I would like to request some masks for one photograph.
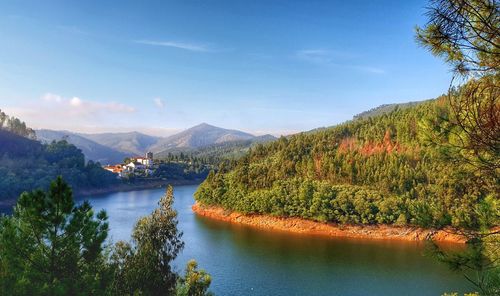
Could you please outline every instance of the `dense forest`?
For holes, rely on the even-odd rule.
[[[208,174],[213,167],[204,163],[199,160],[195,158],[187,158],[174,161],[159,161],[158,165],[153,174],[152,175],[153,178],[159,178],[171,180],[198,181],[205,179]]]
[[[173,150],[163,153],[158,154],[155,156],[164,161],[176,161],[193,160],[196,162],[211,166],[216,167],[222,162],[229,162],[238,159],[246,154],[250,148],[255,146],[261,143],[273,141],[274,139],[264,137],[262,141],[252,140],[243,140],[220,143],[198,148]]]
[[[0,200],[11,199],[15,198],[23,191],[41,188],[47,188],[51,181],[60,175],[76,190],[107,186],[119,182],[115,175],[103,169],[100,164],[92,161],[86,162],[83,153],[78,149],[64,140],[43,144],[35,140],[33,130],[27,127],[25,123],[16,118],[9,117],[0,112],[2,116],[0,132]]]
[[[436,133],[432,130],[440,127],[450,112],[447,97],[443,96],[437,99],[403,108],[395,108],[391,112],[376,116],[364,116],[337,126],[310,133],[304,133],[281,139],[275,142],[254,147],[248,154],[235,163],[222,169],[217,173],[211,173],[196,193],[196,199],[203,204],[220,206],[245,213],[263,213],[281,216],[294,216],[320,221],[371,224],[379,223],[404,225],[409,224],[427,227],[440,227],[448,225],[465,228],[477,228],[481,226],[478,217],[482,210],[492,209],[497,197],[495,190],[498,185],[498,179],[482,174],[467,166],[459,165],[446,157],[441,146],[434,145],[436,140],[434,135],[439,135],[440,139],[452,144],[454,135],[452,129],[445,133]]]

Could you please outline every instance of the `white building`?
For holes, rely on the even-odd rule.
[[[133,160],[134,161],[139,163],[147,167],[149,167],[153,165],[153,161],[152,157],[148,157],[153,155],[149,152],[146,154],[149,156],[145,157],[134,157]]]
[[[145,169],[145,165],[140,162],[136,161],[133,161],[126,165],[127,169],[133,172],[134,171],[137,169],[141,170],[144,169]]]

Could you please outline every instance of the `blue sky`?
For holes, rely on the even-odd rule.
[[[425,1],[186,1],[18,1],[0,0],[0,108],[22,119],[35,128],[67,129],[84,132],[119,131],[137,130],[158,135],[167,135],[202,122],[257,133],[287,134],[335,124],[350,119],[353,115],[381,104],[421,100],[435,97],[446,91],[451,73],[443,63],[414,42],[414,27],[425,23]]]

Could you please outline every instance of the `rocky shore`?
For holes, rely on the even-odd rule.
[[[227,211],[220,207],[202,205],[196,202],[191,208],[195,213],[201,216],[232,223],[237,223],[263,229],[292,232],[296,233],[320,235],[335,237],[344,237],[364,239],[387,240],[416,241],[424,241],[432,238],[435,242],[458,243],[462,244],[466,242],[466,238],[450,228],[437,230],[433,229],[426,229],[415,227],[401,227],[389,225],[342,225],[331,223],[324,223],[300,218],[286,217],[277,217],[268,215],[252,214],[243,214],[235,212]]]

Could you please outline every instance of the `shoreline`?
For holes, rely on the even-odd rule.
[[[160,188],[164,188],[168,185],[176,186],[187,185],[199,185],[204,180],[160,180],[156,181],[144,182],[134,184],[132,183],[125,183],[117,184],[112,186],[101,188],[80,189],[74,192],[74,196],[77,198],[81,198],[90,195],[98,195],[119,192],[126,192],[130,191],[151,189]]]
[[[318,222],[301,218],[289,217],[277,217],[268,215],[256,214],[244,214],[229,211],[217,206],[206,206],[197,202],[191,207],[195,214],[212,219],[232,223],[250,226],[256,228],[277,231],[281,231],[302,234],[360,239],[381,240],[391,240],[421,242],[432,238],[435,242],[462,244],[466,243],[466,238],[455,231],[451,228],[447,228],[439,230],[433,229],[425,229],[417,227],[403,227],[388,225],[342,225],[334,223],[328,223]]]
[[[160,188],[164,188],[169,184],[173,186],[190,185],[198,185],[204,180],[156,180],[158,181],[153,181],[137,183],[120,183],[110,186],[99,188],[95,188],[81,189],[73,191],[73,197],[76,199],[84,199],[91,195],[100,195],[119,192],[126,192],[130,191],[151,189]],[[8,198],[0,201],[0,213],[6,209],[10,209],[17,203],[17,198]]]

